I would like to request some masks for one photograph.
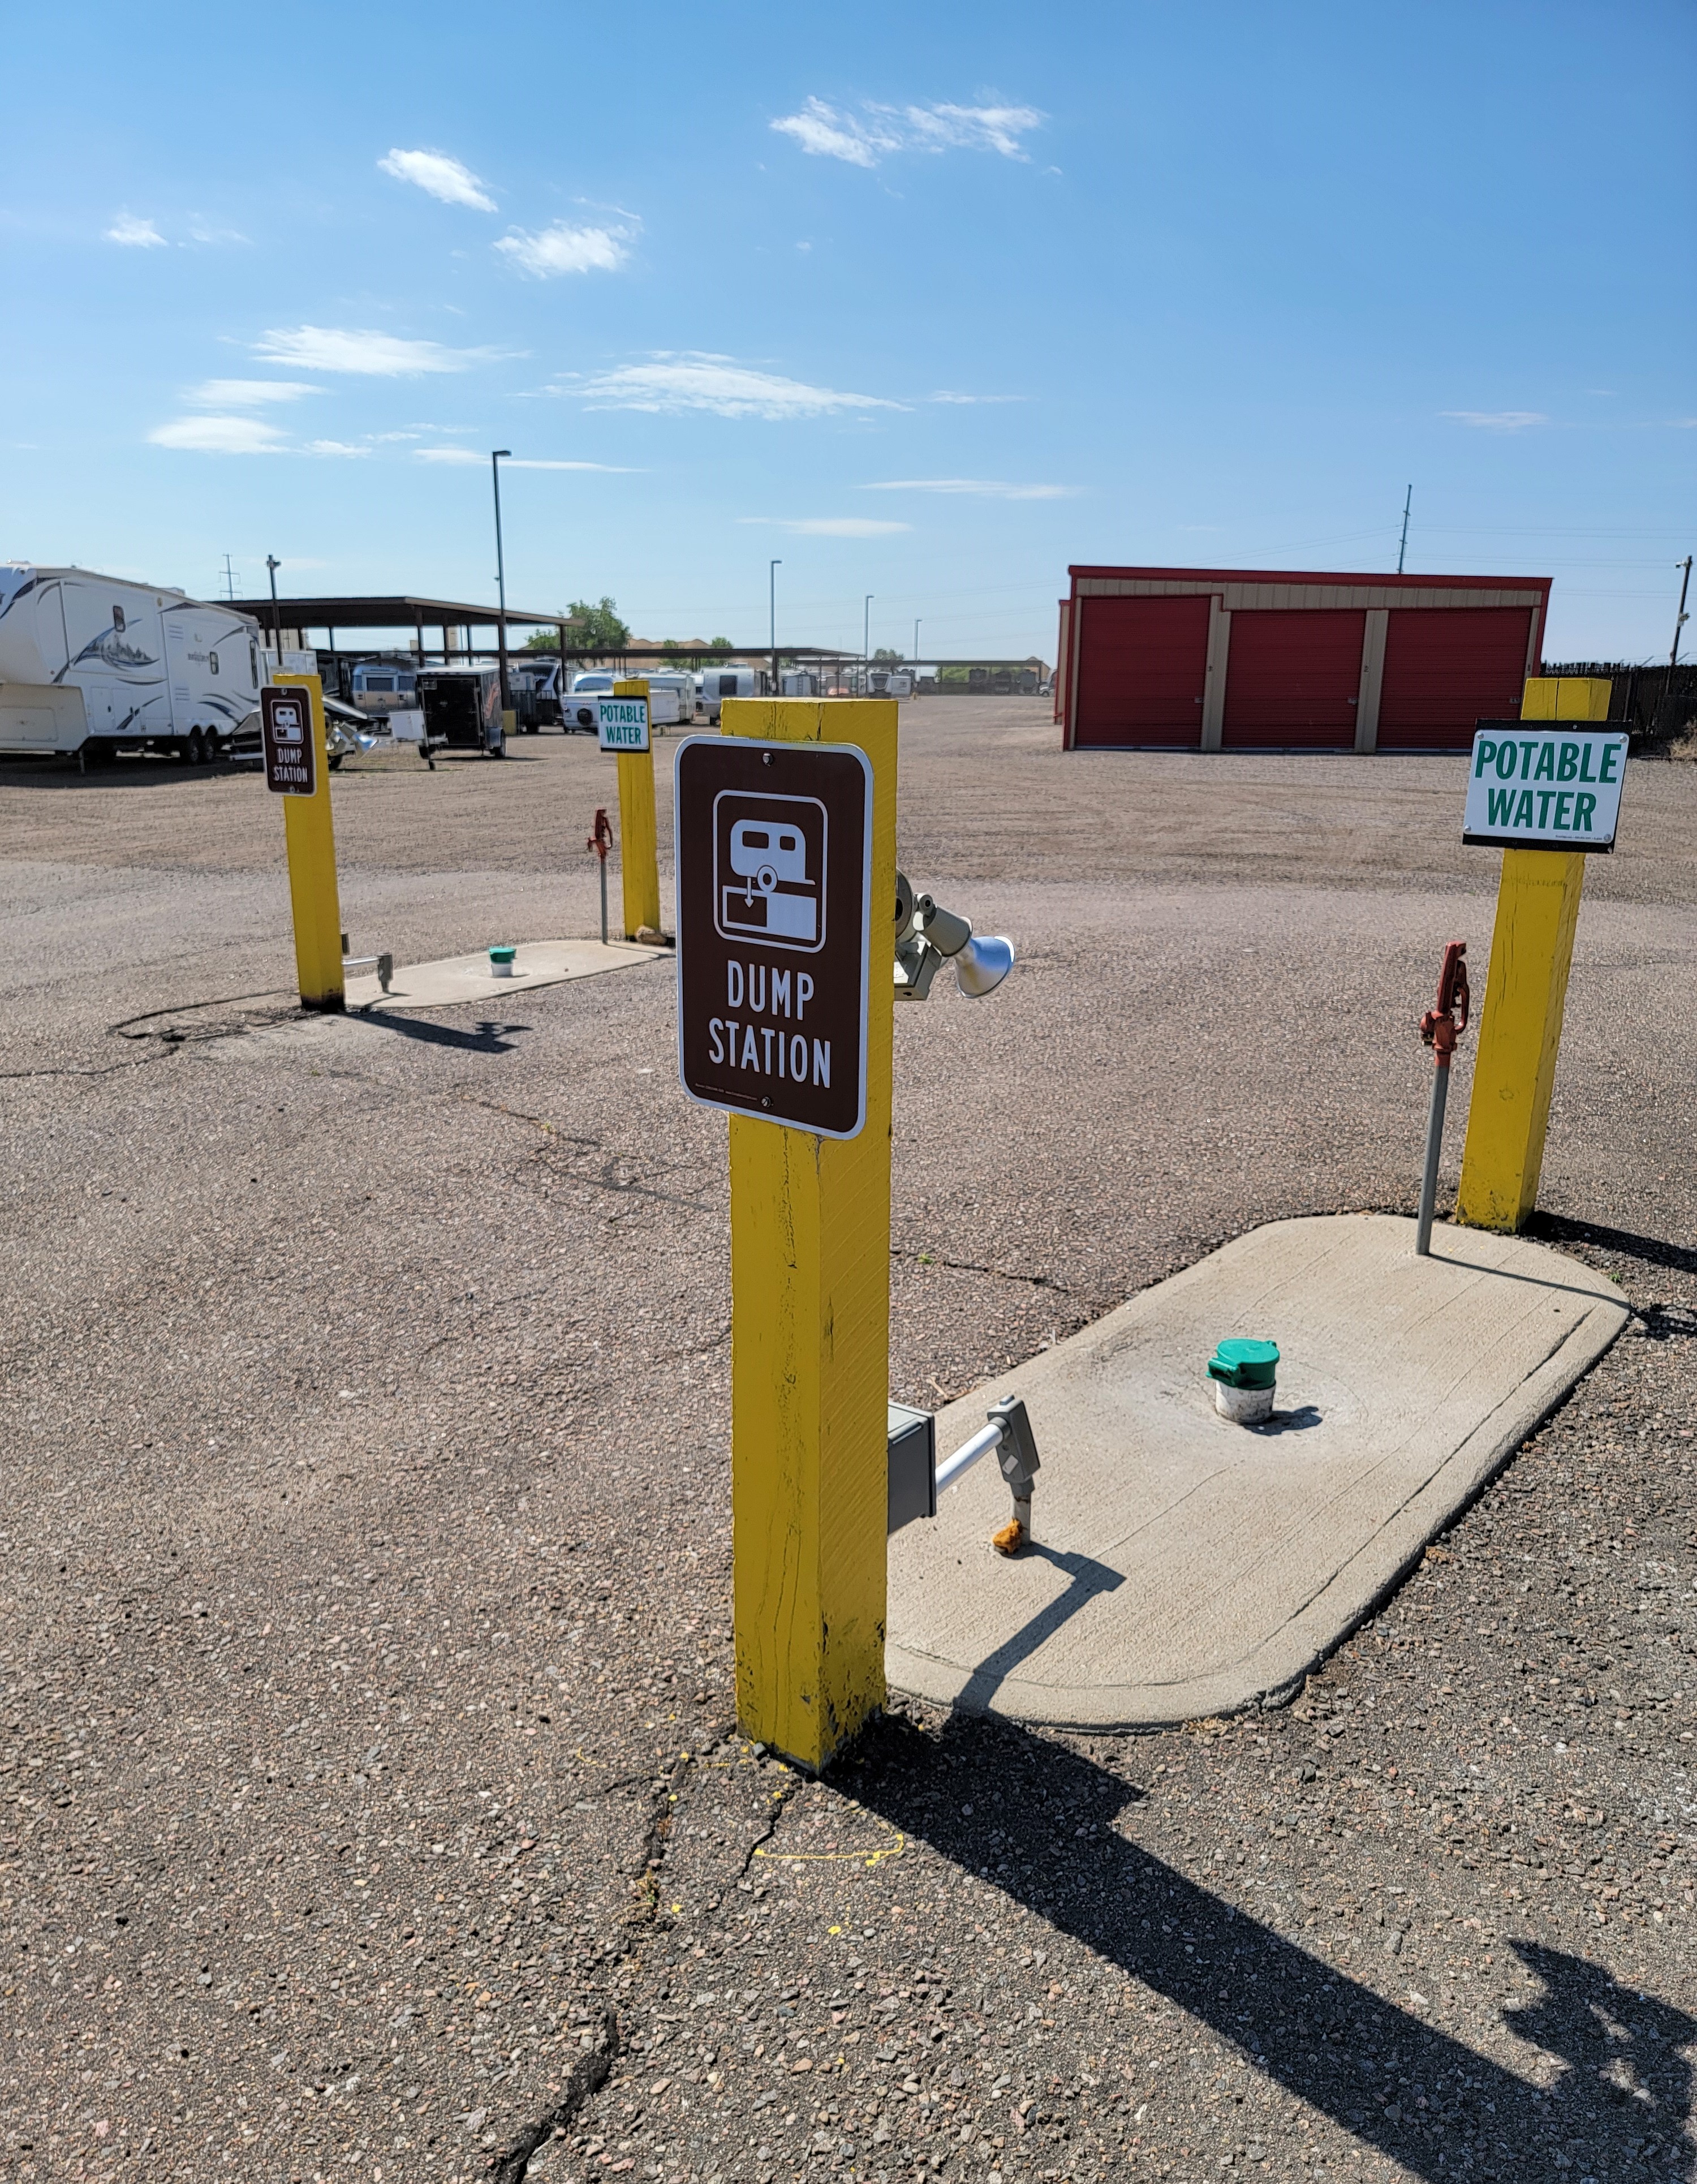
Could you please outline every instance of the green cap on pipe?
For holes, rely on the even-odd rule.
[[[1250,1338],[1228,1338],[1220,1342],[1206,1368],[1210,1377],[1238,1388],[1263,1388],[1274,1386],[1279,1351],[1276,1342]]]
[[[487,953],[492,964],[512,964],[515,959],[516,947],[513,944],[499,944],[489,947]]]

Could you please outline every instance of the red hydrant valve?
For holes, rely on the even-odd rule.
[[[1435,1006],[1424,1014],[1419,1026],[1423,1044],[1433,1049],[1436,1067],[1448,1068],[1459,1037],[1468,1022],[1470,994],[1465,960],[1466,943],[1452,941],[1446,946]]]
[[[587,840],[586,848],[595,850],[604,863],[613,844],[612,832],[605,807],[598,807],[595,815],[593,834]]]

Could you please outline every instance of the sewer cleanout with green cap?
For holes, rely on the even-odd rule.
[[[1207,1364],[1207,1373],[1213,1382],[1216,1409],[1223,1417],[1240,1424],[1253,1424],[1270,1417],[1274,1405],[1279,1351],[1276,1342],[1262,1339],[1235,1337],[1222,1340]]]
[[[497,977],[512,977],[516,975],[515,963],[516,948],[514,944],[503,944],[492,946],[487,950],[492,975]]]

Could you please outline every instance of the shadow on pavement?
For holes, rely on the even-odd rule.
[[[1697,2018],[1619,1985],[1603,1967],[1528,1940],[1509,1942],[1545,1990],[1533,2003],[1505,2013],[1506,2025],[1566,2065],[1548,2092],[1318,1958],[1115,1832],[1117,1818],[1144,1795],[1076,1752],[1011,1726],[954,1719],[936,1740],[895,1718],[877,1725],[841,1771],[843,1786],[893,1825],[991,1883],[1198,2019],[1286,2091],[1423,2180],[1489,2177],[1543,2181],[1571,2167],[1574,2177],[1685,2176],[1691,2067],[1678,2051],[1697,2036]]]
[[[1645,1263],[1697,1275],[1697,1247],[1582,1221],[1538,1212],[1528,1220],[1524,1233],[1531,1238],[1558,1245],[1576,1243],[1639,1259]]]
[[[975,1668],[957,1702],[964,1712],[977,1712],[986,1708],[1007,1675],[1092,1599],[1101,1594],[1116,1590],[1125,1581],[1124,1574],[1081,1553],[1059,1552],[1032,1540],[1022,1551],[1023,1557],[1045,1560],[1069,1577],[1067,1587]]]
[[[528,1032],[531,1027],[484,1020],[472,1031],[388,1012],[350,1011],[350,1020],[386,1029],[408,1039],[469,1052],[492,1055],[513,1051],[515,1035]]]

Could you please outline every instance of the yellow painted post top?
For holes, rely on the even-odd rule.
[[[873,770],[871,993],[865,1128],[856,1139],[835,1141],[741,1115],[730,1117],[732,1334],[733,1602],[738,1720],[743,1731],[813,1772],[824,1767],[883,1706],[887,1552],[890,1204],[893,983],[885,950],[893,948],[893,922],[878,911],[894,903],[898,707],[894,700],[726,700],[721,732],[759,739],[859,744]]]
[[[1523,721],[1548,720],[1607,722],[1613,683],[1610,677],[1542,677],[1527,678],[1525,684],[1521,716]]]
[[[652,749],[643,753],[620,752],[616,759],[620,819],[619,840],[625,938],[634,940],[644,929],[659,934],[661,917],[659,881],[656,807]],[[648,699],[649,691],[646,677],[615,680],[613,695]]]
[[[345,1006],[339,899],[321,681],[318,675],[277,674],[275,685],[302,687],[308,692],[314,748],[315,788],[313,797],[282,796],[299,994],[303,1008],[339,1013]]]

